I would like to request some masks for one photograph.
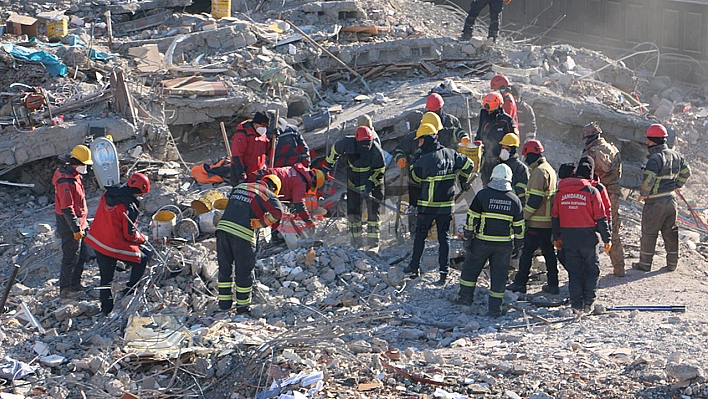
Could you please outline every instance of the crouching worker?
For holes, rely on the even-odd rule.
[[[252,272],[256,261],[255,247],[257,238],[255,229],[262,227],[270,227],[275,229],[283,215],[283,207],[277,196],[280,192],[281,182],[277,176],[271,174],[254,183],[242,183],[234,187],[229,195],[228,204],[217,226],[216,233],[217,254],[219,269],[218,291],[219,307],[223,310],[230,310],[233,304],[233,281],[235,268],[236,296],[237,313],[241,314],[250,312],[251,296],[253,280]]]
[[[454,303],[471,307],[478,278],[486,262],[489,261],[491,280],[489,296],[488,316],[493,317],[501,316],[503,312],[503,302],[509,261],[513,254],[518,254],[523,247],[524,227],[523,213],[520,200],[512,191],[512,171],[506,164],[499,164],[493,169],[490,181],[486,188],[479,191],[470,205],[465,233],[467,241],[467,254],[463,266],[458,295]]]
[[[135,173],[128,180],[126,184],[121,187],[108,187],[106,192],[102,196],[93,221],[86,238],[87,244],[95,250],[100,273],[100,292],[101,310],[104,315],[110,313],[114,305],[112,293],[112,285],[117,261],[121,260],[131,267],[131,273],[127,286],[128,290],[132,289],[143,276],[146,266],[152,254],[151,250],[140,246],[147,241],[147,237],[136,229],[136,224],[139,213],[139,198],[146,194],[150,191],[150,182],[147,176],[141,173]]]

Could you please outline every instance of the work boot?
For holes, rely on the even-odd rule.
[[[219,300],[219,308],[226,311],[231,309],[233,302],[233,300]]]
[[[559,288],[556,286],[552,286],[548,284],[544,284],[542,287],[542,291],[553,295],[559,295]]]
[[[60,289],[60,298],[63,299],[72,299],[78,297],[80,294],[80,292],[74,291],[72,291],[71,287],[65,287]]]
[[[465,306],[470,306],[473,304],[475,287],[465,286],[460,285],[457,297],[453,301],[454,304]]]
[[[447,278],[448,273],[444,272],[441,272],[440,275],[439,279],[435,284],[435,285],[440,286],[444,286]]]
[[[471,40],[471,33],[467,33],[463,32],[458,38],[458,41],[463,42],[467,42]]]
[[[651,265],[647,265],[643,263],[639,262],[634,262],[632,265],[632,269],[642,271],[647,272],[651,271]]]
[[[240,314],[250,314],[251,309],[249,304],[244,306],[238,306],[236,309],[237,313]]]
[[[614,267],[613,268],[613,274],[617,277],[625,277],[626,274],[624,266],[616,266]]]
[[[522,293],[526,293],[527,291],[526,286],[524,285],[519,284],[515,282],[506,287],[506,289],[513,292]]]
[[[410,265],[405,268],[404,268],[403,272],[407,278],[411,279],[415,279],[419,277],[420,276],[419,271],[419,269],[415,268],[415,269],[410,266]]]

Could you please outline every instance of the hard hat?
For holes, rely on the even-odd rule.
[[[426,124],[428,123],[424,124],[421,124],[417,130],[415,136],[415,140],[419,139],[425,136],[432,135],[436,135],[437,133],[437,129],[431,124]]]
[[[506,181],[510,183],[512,180],[512,176],[513,176],[511,168],[505,164],[498,164],[493,170],[491,175],[491,179],[498,179]]]
[[[357,125],[360,126],[365,126],[369,128],[373,128],[373,123],[371,117],[367,114],[361,114],[357,119]]]
[[[322,170],[316,169],[314,169],[315,179],[315,189],[317,189],[321,188],[324,184],[325,180],[325,176]]]
[[[517,134],[515,133],[507,133],[502,139],[499,143],[501,145],[505,145],[511,147],[518,147],[520,144],[520,140]]]
[[[497,110],[501,106],[503,102],[503,98],[500,93],[495,92],[491,92],[484,97],[483,104],[483,108],[489,112]]]
[[[600,127],[597,123],[593,121],[584,126],[581,137],[583,139],[593,136],[599,135],[603,132],[602,131]]]
[[[441,95],[437,93],[432,93],[427,97],[426,102],[426,109],[429,111],[437,111],[441,109],[444,104],[444,101]]]
[[[93,163],[90,150],[87,146],[83,145],[77,145],[71,150],[70,156],[80,161],[85,165],[92,165]]]
[[[668,134],[666,128],[661,124],[652,124],[647,130],[645,136],[645,137],[650,138],[664,138],[668,137]]]
[[[272,186],[275,186],[272,190],[276,196],[279,195],[282,185],[281,181],[279,177],[273,174],[268,174],[270,175],[265,175],[262,179],[262,180],[267,186],[269,182]]]
[[[355,134],[355,140],[358,141],[372,141],[373,139],[373,135],[369,127],[364,126],[360,126],[356,129]]]
[[[150,182],[148,177],[144,173],[137,172],[130,176],[128,180],[127,185],[129,187],[135,188],[139,190],[141,194],[147,194],[150,190]]]
[[[506,86],[510,86],[510,82],[506,76],[502,74],[498,74],[492,78],[490,84],[491,90],[498,90],[502,87]]]
[[[434,126],[438,131],[443,128],[443,126],[440,117],[436,113],[432,112],[426,112],[421,120],[421,124],[430,124]]]
[[[535,154],[541,154],[544,150],[543,146],[540,141],[536,140],[529,140],[529,141],[525,143],[522,149],[522,156],[525,156],[532,153]]]

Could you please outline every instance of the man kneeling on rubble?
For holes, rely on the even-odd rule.
[[[241,314],[250,312],[251,296],[253,280],[252,272],[254,268],[256,259],[255,248],[257,239],[255,229],[265,226],[275,229],[284,215],[283,207],[278,197],[281,186],[281,180],[275,175],[271,174],[263,177],[260,181],[253,183],[242,183],[232,188],[227,206],[218,224],[216,231],[217,254],[219,267],[218,296],[220,309],[229,310],[233,303],[233,277],[235,268],[236,280],[236,296],[237,312]]]

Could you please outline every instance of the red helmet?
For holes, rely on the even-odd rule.
[[[647,130],[645,136],[645,137],[650,138],[664,138],[668,137],[668,134],[666,128],[661,124],[652,124]]]
[[[525,143],[522,149],[522,156],[525,156],[532,153],[535,154],[539,154],[543,153],[544,149],[543,146],[540,141],[536,140],[529,140],[529,141]]]
[[[492,78],[490,84],[491,90],[498,90],[502,87],[506,86],[506,87],[510,86],[510,82],[506,76],[502,74],[498,74]]]
[[[433,93],[428,96],[426,102],[426,109],[429,111],[437,111],[441,109],[444,104],[444,101],[442,97],[437,93]]]
[[[138,189],[143,194],[147,194],[150,190],[150,182],[148,178],[145,174],[137,172],[130,176],[126,186]]]
[[[491,92],[484,97],[483,104],[483,108],[488,111],[493,111],[497,109],[502,105],[503,101],[503,97],[499,93],[495,92]]]
[[[355,140],[358,141],[372,141],[373,139],[373,135],[371,131],[368,127],[364,126],[361,126],[356,129],[355,136]]]

